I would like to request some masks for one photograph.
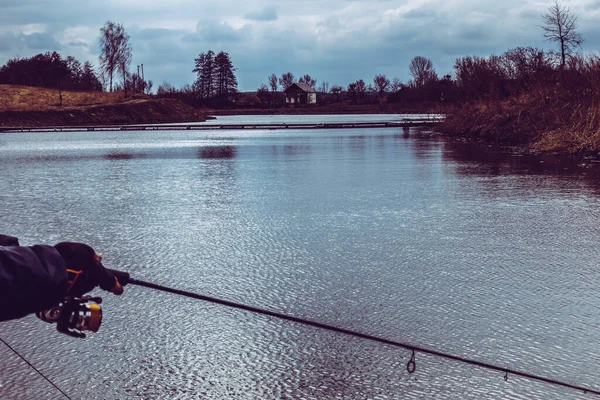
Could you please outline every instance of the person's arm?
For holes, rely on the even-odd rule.
[[[0,246],[0,321],[15,319],[53,306],[63,299],[67,291],[68,285],[67,267],[65,261],[54,247],[46,245],[37,245],[28,247],[12,246]]]
[[[54,246],[40,245],[20,247],[17,238],[0,234],[0,321],[14,319],[53,307],[68,297],[80,297],[98,286],[117,295],[123,294],[123,288],[112,270],[107,269],[101,264],[102,257],[91,247],[83,243],[61,242]]]

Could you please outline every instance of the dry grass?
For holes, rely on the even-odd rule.
[[[460,136],[467,136],[497,143],[523,145],[534,151],[580,154],[597,154],[600,150],[600,108],[596,101],[575,103],[565,99],[553,99],[546,101],[533,97],[521,96],[505,101],[483,101],[454,109],[439,129],[443,132]]]
[[[597,153],[600,149],[600,108],[595,104],[588,105],[579,105],[573,108],[570,113],[565,119],[565,123],[553,129],[549,129],[533,146],[534,149],[542,151],[554,151],[576,153]]]
[[[34,87],[10,85],[0,85],[0,111],[40,111],[59,108],[59,95],[58,90]],[[93,105],[113,104],[140,98],[145,98],[147,96],[139,95],[125,97],[123,92],[115,92],[111,93],[103,92],[72,92],[62,91],[63,107],[83,107]]]

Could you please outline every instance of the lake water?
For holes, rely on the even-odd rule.
[[[599,262],[600,224],[600,177],[594,163],[533,156],[447,140],[433,133],[404,129],[344,130],[314,130],[22,133],[0,134],[0,233],[16,235],[24,245],[68,240],[88,243],[103,253],[106,267],[129,271],[139,279],[293,315],[597,389],[600,372],[600,271]],[[0,335],[74,399],[172,398],[297,399],[586,399],[594,396],[545,384],[498,373],[418,353],[415,374],[407,374],[408,351],[130,285],[122,297],[103,295],[104,319],[100,331],[83,340],[63,336],[33,316],[0,324]],[[61,399],[60,394],[0,343],[0,399]],[[239,122],[241,117],[220,117],[216,122]],[[248,117],[247,121],[260,122],[267,117]],[[382,116],[366,116],[364,120],[379,120]],[[340,116],[327,119],[342,121],[349,117]]]

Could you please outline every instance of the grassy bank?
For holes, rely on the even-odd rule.
[[[127,96],[122,92],[107,93],[99,92],[62,92],[62,108],[59,104],[59,96],[58,91],[51,89],[6,85],[0,85],[0,126],[8,127],[71,126],[124,124],[155,123],[194,122],[206,120],[205,116],[202,112],[175,99],[154,99],[143,95]]]
[[[600,151],[600,56],[572,54],[564,65],[555,54],[532,48],[514,48],[499,56],[482,57],[468,56],[456,60],[455,64],[457,104],[449,110],[447,120],[439,129],[444,133],[469,137],[502,144],[516,144],[533,151],[538,151],[597,156]]]
[[[468,137],[494,143],[518,146],[531,151],[577,154],[598,154],[600,150],[600,108],[593,102],[571,102],[558,98],[552,99],[526,96],[500,101],[479,101],[452,107],[448,112],[446,121],[437,129],[445,134]]]

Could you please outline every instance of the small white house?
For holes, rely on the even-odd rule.
[[[293,83],[289,88],[285,90],[286,99],[286,103],[289,104],[307,105],[316,104],[317,102],[316,90],[308,85],[304,83]]]

